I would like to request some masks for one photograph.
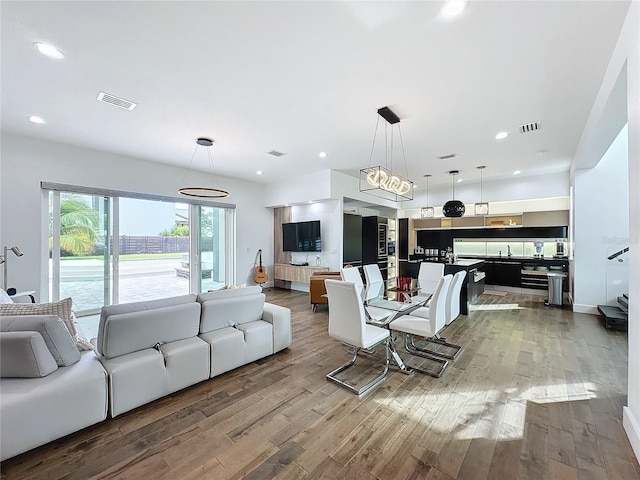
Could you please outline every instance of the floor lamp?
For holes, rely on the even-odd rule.
[[[3,252],[4,250],[4,254],[0,258],[0,264],[4,264],[3,267],[3,287],[6,291],[8,280],[8,251],[12,252],[18,257],[22,256],[23,252],[17,246],[9,247],[11,248],[5,246]]]

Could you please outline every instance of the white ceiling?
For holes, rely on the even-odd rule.
[[[331,168],[355,175],[369,164],[378,108],[390,105],[399,116],[409,177],[422,186],[424,173],[433,174],[431,185],[451,184],[447,171],[458,168],[466,181],[478,181],[477,165],[486,165],[484,180],[507,177],[516,169],[529,176],[568,170],[629,5],[629,1],[472,1],[460,17],[447,22],[439,16],[440,1],[412,2],[141,2],[1,2],[2,130],[169,164],[188,165],[198,136],[213,137],[216,174],[265,183]],[[95,101],[100,90],[139,104],[133,112]],[[32,48],[38,40],[53,43],[66,55],[64,60],[51,60]],[[384,164],[382,121],[372,164]],[[520,135],[517,126],[540,120],[542,130]],[[193,164],[207,171],[207,158],[201,146]],[[402,155],[396,148],[392,169],[404,173]],[[29,115],[42,116],[48,124],[39,126],[26,121]],[[459,157],[444,162],[436,157],[455,152]],[[496,142],[495,133],[506,130],[511,136]],[[287,153],[278,159],[265,153],[273,149]],[[329,152],[326,159],[317,158],[320,151]]]

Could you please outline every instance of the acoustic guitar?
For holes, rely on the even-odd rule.
[[[262,251],[260,248],[259,253],[259,265],[255,269],[254,279],[255,283],[262,284],[268,282],[268,277],[266,269],[262,263]]]

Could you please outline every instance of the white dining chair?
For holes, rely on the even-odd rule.
[[[466,270],[461,270],[454,275],[447,295],[446,307],[445,324],[448,325],[456,319],[460,314],[460,299],[462,287],[467,274]]]
[[[366,283],[365,288],[365,302],[376,299],[383,299],[385,292],[385,282],[381,272],[377,264],[368,264],[363,266]]]
[[[449,280],[445,280],[446,288],[440,294],[439,303],[437,306],[430,303],[425,307],[420,308],[412,312],[412,316],[423,318],[431,322],[431,335],[425,335],[427,343],[439,344],[440,348],[434,350],[424,347],[423,351],[452,360],[458,357],[462,350],[462,346],[447,342],[446,338],[440,336],[440,331],[446,327],[447,323],[447,310],[450,306],[450,300],[449,296],[453,285],[453,275],[449,274],[442,277]],[[431,300],[434,301],[435,292]]]
[[[426,358],[435,363],[438,368],[434,370],[428,370],[424,372],[438,378],[442,375],[450,362],[436,351],[415,346],[415,337],[420,337],[429,340],[435,336],[441,323],[443,327],[445,319],[446,297],[452,279],[452,275],[444,275],[438,284],[433,295],[429,306],[417,310],[427,310],[427,316],[416,316],[414,311],[413,314],[400,317],[389,324],[389,328],[393,331],[404,334],[404,347],[409,353]]]
[[[423,261],[420,264],[417,281],[420,291],[417,296],[412,297],[412,302],[427,302],[434,292],[440,280],[444,275],[444,263],[428,262]]]
[[[394,314],[392,311],[378,307],[366,305],[367,297],[367,291],[358,268],[354,267],[345,267],[341,269],[342,281],[353,282],[356,286],[361,299],[365,305],[365,312],[369,320],[378,323],[382,323]]]
[[[386,329],[367,324],[363,303],[358,288],[355,283],[328,279],[325,282],[329,303],[329,323],[328,330],[330,336],[342,342],[347,346],[353,349],[353,358],[348,362],[327,374],[327,379],[358,395],[362,394],[369,390],[385,379],[389,368],[390,354],[390,332]],[[338,374],[353,366],[361,349],[369,350],[380,344],[384,345],[386,359],[382,373],[362,386],[358,387],[337,378]]]

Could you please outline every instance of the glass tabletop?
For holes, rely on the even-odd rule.
[[[367,305],[394,311],[399,312],[405,311],[414,308],[421,305],[417,303],[413,303],[396,301],[379,298],[375,298],[377,299],[372,299],[367,302]]]

